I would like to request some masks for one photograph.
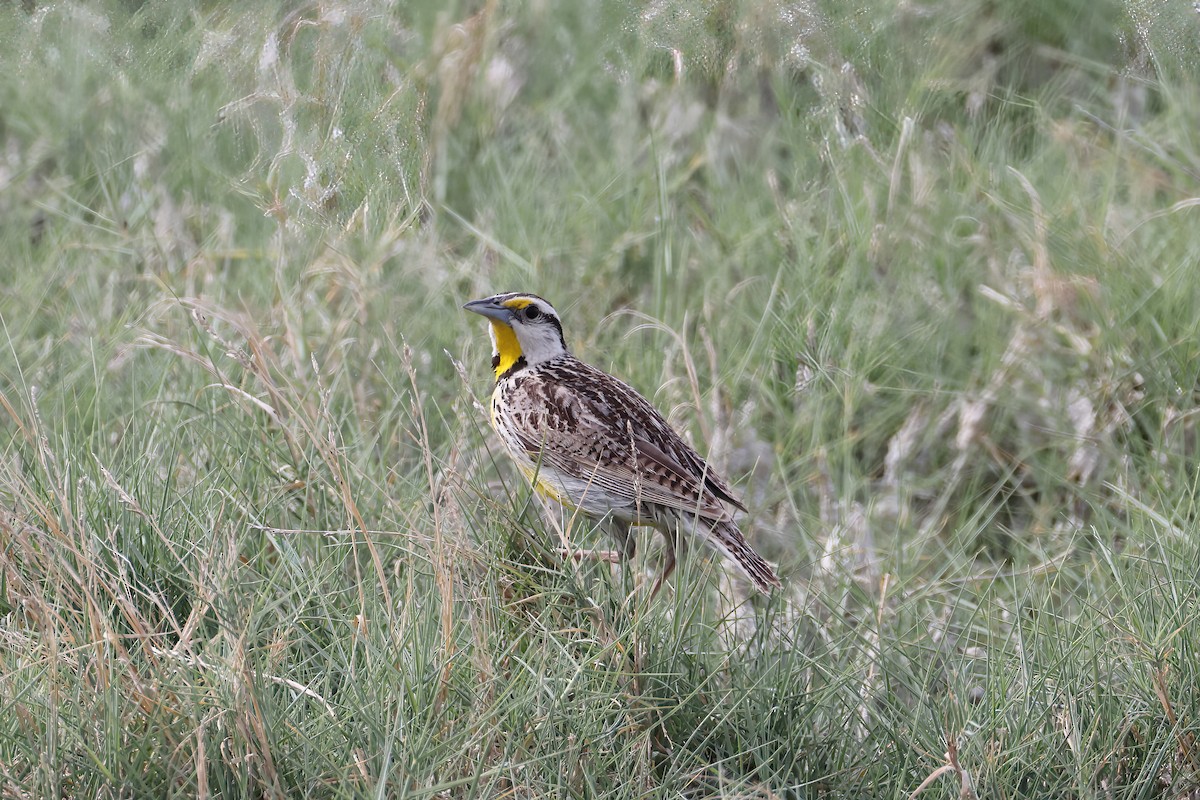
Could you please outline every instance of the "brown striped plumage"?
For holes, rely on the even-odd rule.
[[[729,487],[673,429],[653,406],[627,384],[575,358],[567,350],[557,314],[547,301],[531,294],[509,293],[466,304],[465,308],[490,318],[494,348],[493,365],[497,379],[491,399],[491,422],[514,461],[542,492],[592,517],[611,519],[610,529],[627,557],[634,551],[629,526],[650,525],[663,532],[669,546],[659,585],[675,566],[675,531],[682,542],[698,539],[730,559],[762,592],[780,584],[773,570],[745,541],[728,507],[746,510]]]

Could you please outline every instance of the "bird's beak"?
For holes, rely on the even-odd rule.
[[[514,314],[513,310],[501,305],[494,297],[469,302],[464,305],[463,309],[479,314],[493,320],[504,323],[508,323]]]

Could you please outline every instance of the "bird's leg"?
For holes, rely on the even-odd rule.
[[[607,531],[616,541],[618,545],[618,552],[622,558],[628,561],[634,557],[636,549],[636,538],[632,532],[632,525],[612,517],[607,523]]]
[[[632,566],[636,551],[636,537],[633,532],[633,524],[611,516],[607,523],[607,532],[616,540],[619,553],[626,566],[622,570],[623,585],[628,589],[631,581],[635,588],[639,583],[633,573]],[[632,591],[626,600],[633,595]]]
[[[587,549],[570,549],[561,547],[556,549],[557,554],[564,559],[571,559],[577,562],[581,562],[586,559],[603,561],[613,564],[619,563],[622,557],[620,552],[615,550]]]
[[[650,595],[651,600],[655,597],[667,579],[675,569],[676,563],[676,541],[675,534],[671,532],[663,531],[663,536],[666,542],[666,551],[661,571],[656,580],[652,588]]]
[[[559,555],[564,558],[570,558],[579,563],[585,559],[605,561],[611,564],[616,564],[623,560],[629,560],[634,556],[636,545],[636,540],[631,531],[631,525],[611,517],[605,524],[607,533],[615,539],[618,546],[617,550],[578,549],[558,548]]]

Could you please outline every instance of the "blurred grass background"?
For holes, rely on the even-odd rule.
[[[1200,357],[1200,18],[1190,2],[904,2],[524,3],[52,3],[0,4],[0,789],[4,797],[1200,797],[1200,549],[1195,528]],[[519,288],[555,303],[576,353],[640,388],[747,496],[751,541],[782,566],[785,590],[757,599],[703,557],[692,557],[654,604],[633,589],[656,561],[653,551],[626,570],[559,564],[547,553],[563,534],[586,546],[600,535],[538,504],[498,455],[475,400],[490,391],[486,330],[458,308],[465,300]]]

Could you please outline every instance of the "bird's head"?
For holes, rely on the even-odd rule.
[[[497,380],[526,366],[535,365],[566,354],[567,349],[559,316],[549,302],[535,295],[523,293],[505,293],[467,303],[462,308],[489,318],[493,350],[492,364]]]

